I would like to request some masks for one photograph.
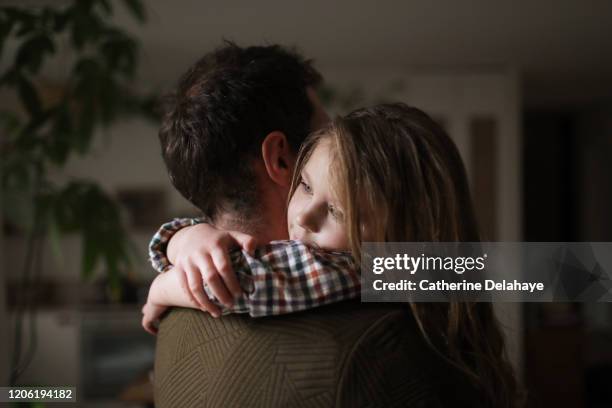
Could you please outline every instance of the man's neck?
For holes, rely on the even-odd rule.
[[[215,227],[224,230],[230,230],[242,232],[251,235],[256,236],[259,229],[258,224],[261,224],[253,219],[248,219],[231,214],[227,213],[223,213],[215,218],[213,222]]]
[[[286,229],[272,227],[273,222],[267,222],[263,217],[258,219],[254,217],[250,218],[241,217],[234,214],[224,213],[217,217],[216,217],[213,223],[216,228],[224,230],[230,230],[242,232],[253,236],[257,242],[263,244],[274,240],[287,239],[287,234]]]

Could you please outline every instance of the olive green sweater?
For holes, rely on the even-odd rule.
[[[475,407],[474,396],[460,375],[433,353],[423,340],[406,305],[382,304],[363,304],[357,301],[347,301],[291,315],[260,318],[252,318],[246,315],[231,315],[216,319],[197,310],[175,308],[163,320],[158,334],[155,367],[155,402],[157,408],[178,407]]]

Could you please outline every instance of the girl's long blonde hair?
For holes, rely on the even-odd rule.
[[[400,103],[360,109],[335,120],[326,128],[310,136],[302,147],[297,161],[291,193],[295,191],[303,167],[320,141],[327,139],[330,143],[331,166],[330,171],[332,185],[343,211],[351,250],[358,263],[361,257],[361,243],[365,232],[368,241],[389,242],[478,242],[480,238],[469,190],[465,168],[455,145],[445,131],[424,112]],[[517,407],[520,403],[520,394],[513,370],[506,356],[504,337],[490,303],[452,301],[445,303],[411,303],[410,307],[419,328],[428,344],[448,361],[463,372],[483,397],[484,402],[493,407]]]

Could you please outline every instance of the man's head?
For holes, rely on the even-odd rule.
[[[266,183],[278,184],[288,192],[295,154],[310,131],[319,126],[326,117],[317,101],[313,90],[321,80],[320,74],[305,60],[295,52],[276,46],[241,48],[231,42],[199,59],[181,78],[175,92],[169,100],[159,134],[163,154],[172,182],[179,192],[202,211],[208,217],[214,220],[226,215],[249,222],[257,214],[261,214],[261,203],[265,201]]]

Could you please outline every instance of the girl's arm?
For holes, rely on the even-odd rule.
[[[311,248],[298,241],[277,241],[251,251],[236,249],[230,251],[218,245],[206,245],[202,243],[219,234],[227,233],[206,225],[198,226],[203,229],[208,228],[207,233],[196,233],[193,228],[189,240],[197,243],[198,253],[188,254],[192,258],[210,256],[210,252],[202,252],[202,248],[210,248],[217,253],[222,252],[228,261],[226,266],[238,279],[243,292],[234,298],[235,302],[229,306],[221,304],[215,290],[204,277],[194,279],[200,284],[199,288],[189,282],[189,273],[182,270],[180,266],[173,269],[164,254],[156,252],[166,245],[172,235],[181,228],[194,224],[194,220],[178,219],[170,223],[164,224],[151,243],[152,260],[155,267],[162,270],[173,270],[177,273],[184,273],[188,282],[187,289],[199,304],[199,308],[210,312],[216,316],[220,310],[224,313],[247,313],[255,317],[289,313],[312,308],[326,304],[359,297],[360,293],[360,275],[349,254],[344,252],[330,252]],[[205,297],[207,301],[216,305],[217,311],[202,305],[198,297]]]
[[[255,250],[253,255],[241,250],[233,250],[230,254],[232,265],[236,271],[244,292],[231,307],[226,307],[217,300],[209,287],[205,285],[204,290],[207,299],[222,310],[223,314],[236,313],[248,313],[254,317],[291,313],[339,301],[358,297],[360,292],[360,278],[348,253],[323,251],[311,248],[299,241],[276,241]],[[170,306],[193,308],[211,312],[216,318],[220,314],[201,306],[193,295],[184,272],[178,267],[173,267],[156,277],[150,287],[147,301],[142,310],[143,315],[142,326],[149,333],[156,335],[158,321]]]

